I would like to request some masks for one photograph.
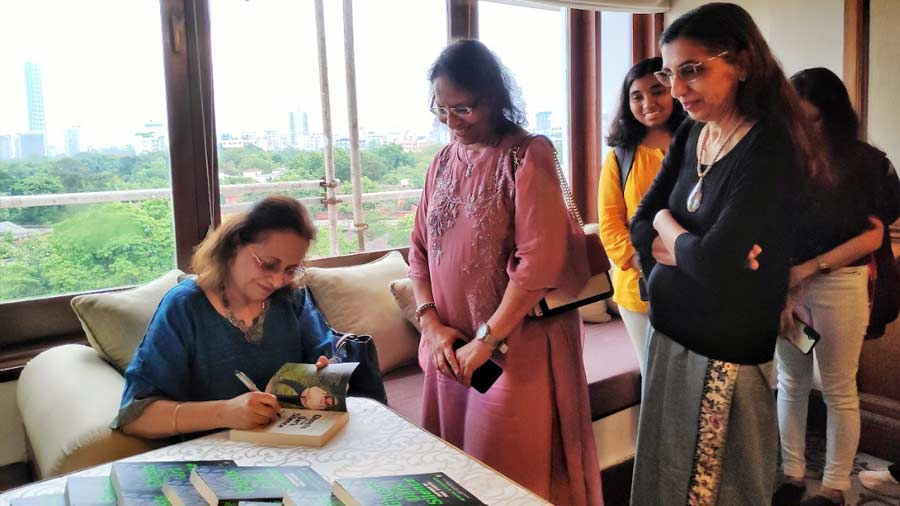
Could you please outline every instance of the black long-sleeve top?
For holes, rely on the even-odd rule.
[[[791,196],[797,193],[798,179],[793,150],[786,132],[759,121],[704,177],[702,203],[696,213],[687,212],[686,205],[688,195],[697,183],[697,143],[702,124],[687,120],[678,131],[660,171],[641,203],[631,223],[631,239],[640,257],[645,274],[649,272],[650,319],[652,326],[694,352],[713,358],[741,364],[757,364],[772,360],[779,327],[779,315],[785,302],[791,249],[788,238],[793,216]],[[686,230],[675,242],[676,267],[654,264],[651,253],[652,243],[657,234],[652,224],[656,213],[665,207]],[[760,244],[759,269],[753,272],[745,267],[748,252],[754,244]]]
[[[861,141],[848,140],[849,144],[835,165],[837,180],[834,184],[819,183],[811,181],[804,184],[798,200],[798,216],[792,263],[798,264],[825,253],[851,239],[871,227],[867,216],[876,215],[887,227],[900,216],[900,181],[895,170],[883,152]],[[850,265],[865,265],[868,261],[868,255],[854,261]]]

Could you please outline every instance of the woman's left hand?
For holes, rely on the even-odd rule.
[[[677,264],[675,257],[671,252],[669,252],[661,238],[658,235],[653,241],[651,251],[653,257],[657,263],[668,266],[676,266]]]
[[[321,369],[329,365],[330,361],[327,357],[323,356],[320,356],[315,363],[315,365],[317,369]]]
[[[470,386],[473,372],[486,362],[492,355],[494,350],[490,345],[474,339],[456,350],[456,356],[460,369],[456,379],[466,387]]]

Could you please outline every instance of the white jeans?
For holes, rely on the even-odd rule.
[[[799,314],[820,334],[821,338],[810,355],[804,355],[786,339],[778,339],[776,351],[778,374],[778,396],[777,405],[784,475],[801,479],[806,473],[805,440],[809,396],[813,379],[814,354],[818,366],[827,413],[826,450],[823,485],[838,490],[850,489],[850,476],[860,437],[860,423],[859,402],[856,379],[860,354],[869,317],[868,298],[868,266],[842,268],[826,275],[816,275],[805,282],[797,305]]]
[[[628,334],[635,350],[643,377],[646,372],[647,352],[649,336],[649,317],[647,313],[631,311],[619,306],[619,313],[625,325]]]

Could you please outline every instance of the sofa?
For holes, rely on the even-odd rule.
[[[124,382],[123,374],[160,299],[184,274],[176,269],[149,283],[127,291],[85,295],[74,298],[71,306],[80,320],[89,345],[72,344],[55,347],[38,355],[22,370],[17,389],[17,400],[26,430],[36,478],[44,479],[149,450],[174,441],[141,439],[108,428],[117,411]],[[340,330],[372,334],[375,340],[390,407],[416,424],[420,419],[423,377],[417,363],[418,333],[413,323],[409,286],[402,286],[406,277],[405,249],[386,252],[371,252],[312,260],[305,282],[330,325]],[[607,316],[603,306],[590,318],[607,323],[586,323],[584,359],[590,389],[591,409],[598,446],[604,447],[602,468],[627,460],[632,454],[640,390],[640,374],[637,361],[621,320]]]

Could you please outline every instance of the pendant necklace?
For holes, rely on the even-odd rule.
[[[473,168],[473,164],[474,163],[470,162],[468,153],[467,148],[461,147],[465,161],[466,165],[466,169],[465,176],[469,178],[472,174]]]
[[[716,151],[710,164],[704,169],[701,164],[706,152],[706,142],[709,136],[708,124],[704,125],[701,134],[700,144],[697,165],[697,171],[698,181],[689,194],[687,199],[686,206],[688,212],[693,213],[697,211],[701,204],[703,196],[703,180],[712,168],[719,160],[723,149],[729,142],[731,138],[743,124],[742,120],[730,131],[721,143]]]
[[[245,340],[253,344],[258,344],[262,341],[263,335],[265,316],[270,303],[268,299],[260,303],[260,312],[250,325],[247,325],[241,320],[236,317],[230,307],[230,304],[225,293],[225,289],[224,284],[220,286],[220,293],[223,306],[226,311],[225,318],[234,326],[243,333]]]

